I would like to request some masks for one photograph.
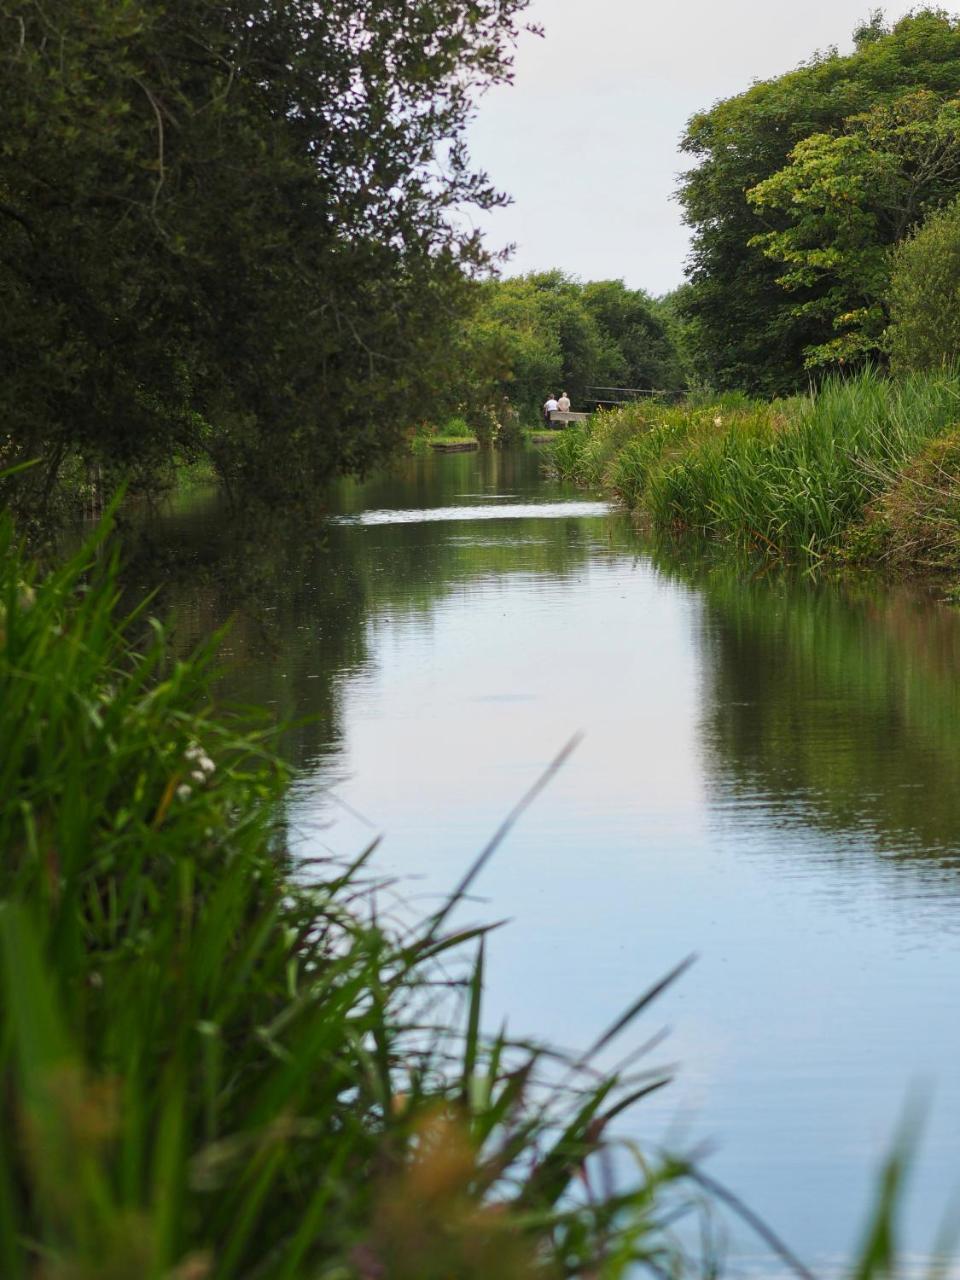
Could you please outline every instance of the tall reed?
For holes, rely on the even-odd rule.
[[[662,528],[692,532],[749,549],[760,549],[781,556],[819,556],[839,546],[849,528],[861,520],[897,473],[928,442],[960,419],[960,378],[956,371],[890,380],[869,369],[856,376],[827,382],[815,395],[769,405],[745,404],[702,406],[640,414],[631,409],[583,429],[571,478],[603,483]],[[585,460],[602,456],[603,466],[590,468]],[[565,454],[557,453],[556,464],[564,474]]]

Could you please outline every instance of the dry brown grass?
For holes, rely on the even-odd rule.
[[[901,469],[872,507],[867,523],[883,545],[883,557],[899,567],[938,570],[960,568],[960,428],[959,424],[925,444],[916,456]]]

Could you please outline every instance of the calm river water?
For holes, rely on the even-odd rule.
[[[624,1129],[650,1143],[712,1147],[706,1166],[760,1212],[812,1264],[834,1273],[856,1243],[878,1170],[911,1095],[929,1104],[907,1205],[907,1248],[921,1261],[960,1178],[960,615],[917,593],[758,575],[670,559],[644,545],[623,517],[541,478],[538,453],[413,458],[395,475],[338,487],[328,500],[332,521],[287,522],[282,514],[236,533],[211,498],[201,496],[163,517],[159,544],[190,561],[167,588],[184,647],[236,613],[226,645],[231,693],[309,722],[290,732],[286,746],[304,771],[289,808],[302,847],[353,854],[381,831],[380,869],[403,876],[407,893],[428,904],[450,887],[505,814],[575,731],[584,742],[484,871],[471,916],[511,920],[490,945],[488,1018],[566,1045],[583,1047],[651,982],[693,950],[700,959],[634,1032],[634,1042],[668,1024],[672,1033],[657,1058],[679,1063],[678,1083],[639,1106]],[[731,1249],[741,1266],[776,1274],[750,1239],[734,1231]]]

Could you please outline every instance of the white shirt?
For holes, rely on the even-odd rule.
[[[543,408],[545,413],[556,411],[558,411],[559,406],[557,400],[551,397],[544,404]]]
[[[563,395],[558,402],[558,409],[563,412],[568,412],[570,408],[570,403],[569,397]]]

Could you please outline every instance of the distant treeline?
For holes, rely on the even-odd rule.
[[[687,375],[680,343],[682,335],[673,307],[641,290],[628,289],[620,279],[583,283],[557,270],[482,283],[467,326],[464,350],[469,365],[464,380],[464,403],[476,412],[506,396],[523,417],[535,416],[546,396],[566,390],[576,408],[589,403],[588,388],[613,387],[674,390],[683,386]]]
[[[679,195],[694,238],[689,281],[672,299],[688,325],[686,340],[701,380],[721,390],[737,388],[765,396],[790,393],[828,370],[891,359],[900,368],[927,368],[957,355],[957,303],[960,292],[960,220],[956,213],[916,241],[912,238],[931,216],[952,205],[960,190],[960,21],[937,9],[920,9],[889,27],[878,10],[854,32],[855,52],[843,57],[832,47],[786,75],[757,83],[740,95],[721,102],[690,120],[681,148],[697,163],[683,178]]]

